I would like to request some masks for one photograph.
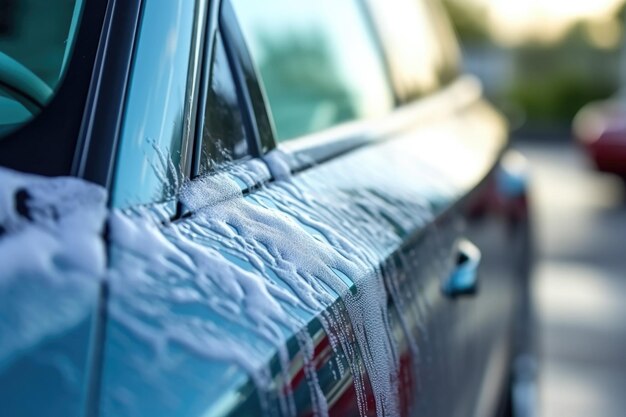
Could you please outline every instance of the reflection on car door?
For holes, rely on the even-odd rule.
[[[193,166],[198,177],[178,190],[183,215],[170,222],[170,215],[149,205],[112,213],[109,223],[110,274],[100,416],[149,415],[402,415],[452,416],[476,409],[493,332],[480,314],[491,314],[482,292],[455,280],[466,271],[474,272],[480,257],[468,242],[474,239],[480,251],[483,241],[471,228],[467,202],[482,194],[482,182],[495,164],[504,143],[505,131],[499,116],[480,100],[480,90],[472,80],[462,79],[448,85],[438,77],[429,91],[407,92],[405,106],[392,112],[395,91],[359,2],[317,2],[233,2],[234,10],[224,3],[222,11],[239,13],[219,21],[222,26],[239,22],[267,98],[268,112],[249,108],[267,103],[250,101],[250,81],[257,73],[241,73],[239,42],[232,38],[236,27],[215,28],[207,50],[213,67],[229,68],[234,76],[217,80],[233,86],[236,94],[221,99],[228,104],[221,119],[205,116]],[[278,141],[286,142],[260,159],[248,158],[259,152],[259,114],[272,114]],[[336,74],[330,81],[313,72],[301,72],[292,54],[300,54]],[[206,104],[229,89],[214,83],[218,70],[210,71]],[[298,29],[315,40],[298,42],[283,49],[268,39],[298,39]],[[336,41],[337,31],[347,21],[353,21],[351,43]],[[351,64],[365,60],[371,64],[359,75],[349,71]],[[287,25],[305,8],[305,24]],[[342,19],[324,18],[340,6]],[[284,17],[286,34],[280,36],[279,16]],[[262,17],[270,15],[272,24],[264,29]]]

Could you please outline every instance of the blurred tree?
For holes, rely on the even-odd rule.
[[[620,17],[610,16],[592,21],[583,19],[572,23],[568,31],[556,41],[548,42],[537,36],[531,36],[523,43],[512,48],[504,48],[489,29],[487,3],[464,0],[442,0],[448,11],[462,44],[467,68],[476,73],[485,85],[487,94],[500,107],[522,108],[528,126],[559,126],[568,129],[571,120],[579,108],[588,102],[608,97],[618,89],[620,81],[619,46],[623,30],[622,23],[626,18],[626,3],[617,13]]]
[[[490,38],[486,23],[487,19],[487,12],[486,7],[464,0],[443,0],[443,3],[447,10],[456,31],[462,43],[481,43],[489,40]]]

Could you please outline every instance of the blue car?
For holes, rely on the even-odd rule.
[[[479,81],[462,73],[458,45],[440,3],[428,0],[17,0],[0,2],[0,338],[0,413],[3,417],[254,416],[532,416],[534,363],[529,275],[532,251],[528,205],[528,171],[523,157],[508,148],[508,127],[499,112],[483,99]]]

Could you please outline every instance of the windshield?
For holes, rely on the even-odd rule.
[[[0,138],[26,122],[41,111],[53,96],[64,74],[71,52],[82,9],[83,0],[56,1],[44,0],[0,0]]]

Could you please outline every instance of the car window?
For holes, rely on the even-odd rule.
[[[1,2],[0,37],[0,139],[12,130],[26,122],[41,111],[52,97],[60,83],[74,44],[76,30],[82,10],[83,0],[55,2],[44,0],[33,0],[26,2]]]
[[[227,57],[221,35],[218,33],[215,39],[214,51],[209,67],[210,71],[207,86],[206,103],[201,122],[202,128],[199,170],[199,174],[205,173],[219,164],[228,161],[243,158],[249,154],[248,143],[235,83]]]
[[[440,62],[439,69],[440,78],[443,84],[447,84],[452,81],[458,78],[461,72],[461,51],[454,30],[450,21],[441,2],[433,0],[424,0],[430,12],[438,41],[442,49],[442,61]]]
[[[445,20],[432,3],[421,0],[367,0],[387,54],[393,85],[401,101],[406,102],[432,92],[455,77],[458,71],[458,52],[453,35]]]
[[[122,208],[132,205],[172,200],[182,179],[181,169],[186,92],[191,49],[195,5],[193,1],[145,0],[143,6],[143,15],[135,53],[120,140],[112,198],[112,206]]]
[[[379,48],[364,15],[364,11],[358,0],[270,0],[266,1],[250,0],[232,0],[233,5],[265,90],[275,125],[278,141],[284,141],[325,129],[343,122],[380,116],[386,114],[393,106],[393,96]]]

